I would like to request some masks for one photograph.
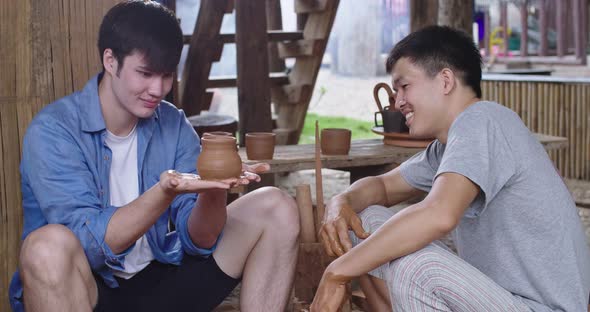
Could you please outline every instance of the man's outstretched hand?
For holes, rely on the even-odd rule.
[[[270,165],[266,163],[257,163],[252,165],[242,164],[242,175],[239,177],[220,180],[203,180],[197,174],[183,173],[173,170],[167,170],[160,175],[160,185],[166,194],[173,196],[185,193],[201,193],[213,190],[227,189],[241,185],[246,185],[252,182],[259,182],[261,178],[260,178],[259,174],[266,172],[270,169]]]

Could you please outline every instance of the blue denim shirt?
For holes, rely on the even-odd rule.
[[[83,89],[45,107],[33,120],[28,128],[24,139],[21,171],[24,220],[23,239],[31,232],[47,224],[62,224],[69,228],[80,240],[92,270],[100,275],[111,288],[118,286],[111,269],[123,269],[125,257],[135,245],[116,255],[105,242],[106,229],[111,217],[118,208],[110,205],[109,186],[109,176],[112,153],[105,143],[106,130],[98,95],[98,83],[101,76],[94,76]],[[140,195],[158,182],[160,174],[165,170],[174,169],[180,172],[196,173],[196,161],[200,151],[200,141],[183,112],[164,100],[150,118],[140,120],[137,125],[138,143],[138,171],[139,191]],[[188,218],[196,200],[197,194],[184,194],[176,197],[170,206],[147,232],[147,239],[157,261],[179,265],[184,254],[207,256],[216,248],[205,249],[195,246],[189,236],[187,224]],[[13,310],[22,312],[22,286],[17,272],[13,277],[9,291]],[[169,233],[169,219],[174,223],[177,231]]]

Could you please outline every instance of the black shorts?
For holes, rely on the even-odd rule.
[[[198,311],[209,312],[221,303],[240,281],[229,276],[220,269],[212,256],[206,259],[185,255],[180,266],[165,264],[154,261],[140,272],[128,280],[116,277],[119,288],[109,288],[99,276],[95,275],[95,279],[98,287],[98,303],[94,310],[95,312],[134,311],[146,312],[153,311]]]

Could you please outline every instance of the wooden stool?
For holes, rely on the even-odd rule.
[[[199,136],[202,137],[204,132],[220,131],[230,132],[234,137],[238,128],[238,123],[236,119],[230,116],[212,113],[205,113],[207,114],[196,115],[187,118]]]

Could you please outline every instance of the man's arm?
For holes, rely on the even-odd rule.
[[[353,247],[348,235],[348,232],[351,228],[359,238],[366,238],[369,234],[364,232],[361,222],[357,214],[370,205],[390,206],[424,193],[413,187],[406,182],[401,175],[399,166],[388,173],[374,177],[367,177],[359,180],[351,185],[347,190],[331,199],[326,209],[322,227],[320,231],[321,240],[328,254],[333,256],[336,255],[340,256]]]
[[[465,211],[476,197],[479,191],[479,187],[471,181],[460,174],[452,173],[443,173],[435,180],[432,190],[424,200],[405,209],[395,215],[367,239],[331,264],[328,270],[333,272],[337,275],[349,277],[359,276],[373,269],[382,264],[418,250],[435,240],[442,238],[456,227]]]
[[[184,193],[202,193],[197,201],[197,205],[203,202],[203,197],[219,201],[219,198],[223,198],[223,209],[217,209],[217,211],[225,211],[225,197],[226,191],[235,180],[231,179],[221,182],[200,180],[190,176],[183,177],[174,172],[164,172],[160,177],[160,181],[147,191],[130,203],[118,209],[113,215],[108,224],[105,236],[105,240],[113,252],[119,253],[127,249],[153,225],[164,211],[168,208],[174,198],[178,195]],[[223,221],[216,222],[217,224],[226,222],[224,217]],[[220,234],[217,231],[215,238]],[[210,208],[217,208],[217,206],[213,206]],[[198,246],[200,242],[195,242]],[[209,219],[212,224],[213,220]]]
[[[374,233],[360,244],[331,263],[325,271],[315,296],[312,308],[322,307],[339,306],[344,296],[340,290],[354,277],[360,276],[385,263],[406,255],[418,250],[435,240],[439,239],[456,227],[465,211],[476,197],[479,191],[479,187],[464,176],[454,173],[444,173],[436,178],[431,191],[423,201],[408,207],[395,215],[385,223]]]

